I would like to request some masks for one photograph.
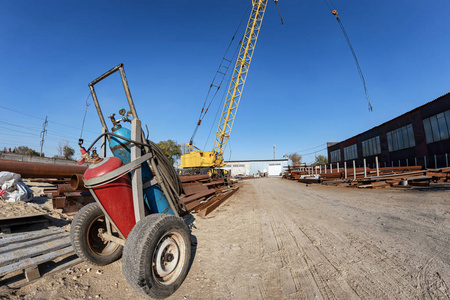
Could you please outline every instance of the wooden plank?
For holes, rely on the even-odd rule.
[[[68,236],[68,233],[64,232],[58,232],[50,235],[42,236],[38,238],[26,241],[18,241],[13,243],[9,243],[9,245],[4,246],[0,248],[0,254],[2,254],[22,249],[35,247],[37,245],[45,243],[50,241]],[[1,257],[0,260],[1,262]]]
[[[37,257],[27,258],[18,262],[7,265],[0,268],[0,277],[4,275],[12,272],[18,270],[23,270],[31,267],[34,265],[38,265],[45,262],[49,261],[61,256],[69,255],[75,253],[71,245],[67,247],[38,256]]]
[[[25,249],[20,246],[20,248],[12,252],[10,252],[6,255],[1,255],[0,260],[0,266],[2,266],[17,262],[21,260],[26,258],[40,255],[63,248],[69,246],[70,246],[70,238],[67,234],[65,237],[58,235],[57,239],[49,240],[41,244],[37,244],[29,246]]]
[[[0,238],[0,250],[2,249],[1,248],[15,242],[23,242],[32,240],[51,235],[53,235],[56,233],[62,233],[66,232],[62,229],[58,227],[55,227],[51,228],[42,230],[23,233],[18,233],[9,235],[1,235]]]
[[[54,265],[47,268],[43,268],[44,270],[41,269],[41,278],[61,271],[83,262],[81,258],[75,257],[69,257],[64,259],[60,262],[54,264]],[[17,289],[27,285],[35,280],[29,282],[24,278],[22,279],[16,279],[13,281],[9,281],[12,279],[0,280],[0,295],[4,295],[10,293],[10,289]],[[6,284],[8,286],[5,288]]]
[[[38,267],[39,266],[35,265],[24,270],[25,276],[27,281],[29,282],[39,278],[40,276],[41,278]]]
[[[31,225],[40,224],[44,227],[48,227],[49,223],[49,220],[44,216],[47,214],[38,214],[34,215],[30,215],[28,216],[18,217],[4,218],[0,219],[0,227],[2,232],[10,233],[12,227],[20,226],[25,225]]]

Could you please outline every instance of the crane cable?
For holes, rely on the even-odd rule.
[[[284,19],[282,17],[280,10],[278,6],[278,0],[274,0],[275,4],[277,8],[278,12],[281,22],[282,26],[284,23]]]
[[[338,15],[337,11],[334,7],[332,0],[324,0],[325,3],[332,12],[333,15],[335,16],[338,23],[343,33],[349,47],[351,51],[357,67],[359,75],[363,85],[365,93],[365,96],[368,103],[368,108],[370,112],[373,111],[373,110],[369,97],[366,84],[365,79],[358,60],[348,35]]]
[[[208,91],[202,108],[199,117],[199,119],[189,143],[192,144],[193,140],[202,121],[208,111],[218,92],[230,67],[231,64],[234,60],[235,53],[231,59],[227,59],[226,57],[231,46],[234,40],[251,5],[249,5],[246,10],[240,22],[231,39],[219,66],[215,74],[211,83]],[[207,106],[208,99],[213,88],[216,89]],[[215,85],[216,79],[218,76],[222,76],[218,85]],[[237,48],[238,50],[242,39],[241,39],[238,44]]]
[[[224,100],[226,95],[227,95],[227,91],[225,90],[223,95],[219,106],[218,107],[214,120],[212,124],[208,135],[205,143],[204,147],[205,149],[208,142],[217,119],[220,109],[223,105]],[[244,37],[245,33],[244,33],[237,46],[233,55],[232,61],[234,61],[234,59],[237,54]],[[277,4],[278,0],[274,0],[274,2],[277,7],[281,22],[282,26],[284,23],[284,19],[283,19],[279,8]],[[231,79],[231,75],[230,73],[229,77],[226,82],[226,85],[229,85]],[[199,124],[198,124],[194,132],[193,138],[199,126]],[[244,16],[246,15],[248,10],[250,6],[249,6]],[[217,90],[215,95],[214,96],[217,94],[218,90]],[[225,74],[224,73],[224,77],[223,80],[225,78]],[[241,18],[241,24],[242,22],[243,18],[242,20]],[[191,141],[192,143],[192,139],[191,137]],[[200,119],[199,122],[201,122]],[[230,156],[231,158],[231,153]]]
[[[88,102],[89,97],[91,96],[91,92],[90,91],[87,97],[85,103],[86,101],[86,106],[84,115],[81,129],[80,138],[79,140],[82,140],[82,137],[85,121],[88,108],[91,104],[89,103]]]

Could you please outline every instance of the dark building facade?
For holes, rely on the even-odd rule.
[[[380,167],[391,166],[421,165],[430,168],[448,166],[450,157],[450,92],[436,99],[412,110],[398,117],[339,143],[328,143],[328,159],[330,163],[351,164],[354,159],[357,166],[362,166],[364,158],[369,167],[375,167],[375,157],[378,157]]]

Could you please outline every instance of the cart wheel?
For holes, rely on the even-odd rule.
[[[191,252],[190,236],[189,231],[185,223],[180,219],[172,215],[160,214],[153,214],[147,216],[137,223],[129,234],[124,247],[122,262],[123,273],[126,279],[133,288],[143,294],[158,299],[167,297],[174,293],[183,282],[187,274],[189,267]]]
[[[76,254],[86,262],[96,265],[106,265],[115,261],[121,257],[123,247],[117,243],[102,240],[99,236],[99,231],[107,232],[106,225],[106,220],[103,212],[97,203],[90,203],[82,208],[76,215],[71,225],[70,236],[72,245]]]

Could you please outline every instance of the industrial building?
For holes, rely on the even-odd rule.
[[[449,165],[450,143],[450,92],[440,97],[382,124],[364,132],[338,143],[328,143],[328,161],[334,164],[340,163],[342,167],[344,162],[350,163],[354,160],[357,166],[362,166],[365,158],[368,166],[375,166],[375,160],[377,156],[380,167],[391,166],[404,166],[419,165],[429,168],[445,167]]]
[[[248,176],[255,175],[261,173],[267,173],[268,176],[280,176],[284,168],[288,166],[288,159],[276,159],[274,160],[249,160],[229,161],[225,162],[225,166],[222,168],[231,172],[231,176],[235,176],[240,175]]]

